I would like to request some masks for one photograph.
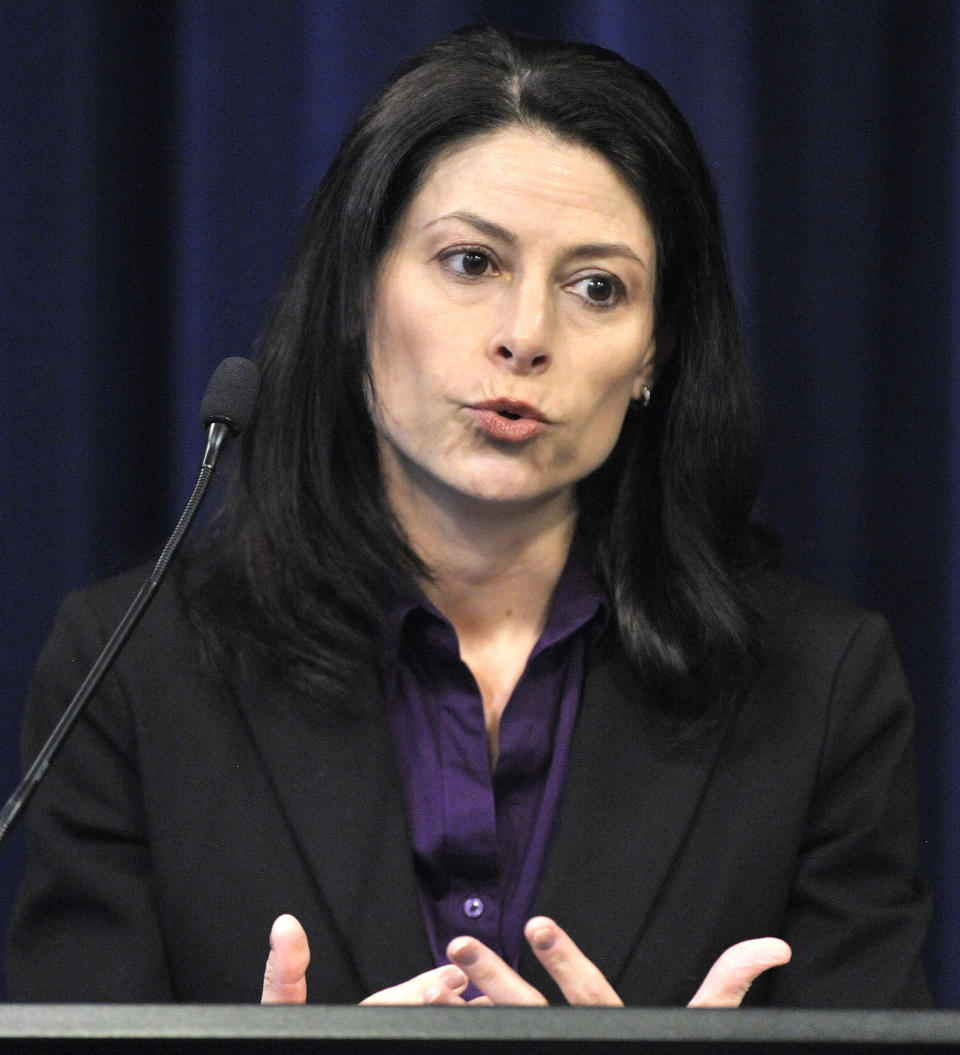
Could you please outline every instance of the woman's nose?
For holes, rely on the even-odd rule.
[[[549,292],[536,283],[529,281],[517,283],[505,291],[497,310],[496,322],[489,348],[490,356],[510,372],[521,374],[539,373],[548,368],[552,357],[550,346],[552,319]]]

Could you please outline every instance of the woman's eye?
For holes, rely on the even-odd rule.
[[[611,275],[596,274],[584,277],[571,284],[572,289],[592,304],[605,307],[612,306],[620,302],[625,294],[625,289],[620,280]]]
[[[444,261],[455,273],[472,277],[482,276],[493,270],[493,263],[490,257],[486,252],[476,249],[455,250],[444,256]]]

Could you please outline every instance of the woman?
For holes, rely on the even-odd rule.
[[[928,904],[914,873],[910,705],[883,622],[773,572],[749,517],[757,481],[756,426],[710,181],[687,126],[654,80],[607,51],[471,29],[428,48],[395,77],[348,137],[312,203],[299,255],[262,343],[264,390],[216,536],[158,601],[32,807],[32,861],[13,928],[10,962],[13,995],[53,1000],[249,1000],[265,934],[277,920],[263,998],[303,1000],[307,935],[313,950],[308,992],[312,1001],[517,1002],[686,1003],[723,949],[749,939],[777,936],[723,961],[697,1002],[737,1003],[756,973],[793,959],[753,985],[753,1001],[814,1006],[913,1005],[927,1000],[919,960]],[[24,742],[31,752],[133,587],[121,579],[67,602],[39,667]]]

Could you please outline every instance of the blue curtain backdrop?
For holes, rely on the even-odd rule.
[[[258,329],[301,210],[353,115],[403,56],[446,30],[480,19],[530,33],[572,36],[615,48],[662,79],[699,134],[719,185],[737,288],[758,378],[769,410],[769,472],[761,512],[786,538],[788,563],[802,573],[888,614],[917,698],[925,869],[938,897],[928,961],[939,1001],[960,1008],[960,447],[960,5],[952,0],[547,0],[539,3],[450,0],[111,3],[88,0],[0,0],[0,332],[4,414],[0,417],[1,793],[14,787],[17,726],[32,667],[58,601],[66,591],[142,560],[167,535],[191,486],[202,447],[196,412],[208,374],[221,356],[244,353]],[[4,919],[21,866],[20,833],[0,857],[0,919]]]

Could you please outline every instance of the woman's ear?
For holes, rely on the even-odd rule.
[[[631,391],[631,398],[642,405],[649,403],[651,387],[656,376],[659,360],[658,343],[655,338],[651,337],[646,353],[637,371]]]

